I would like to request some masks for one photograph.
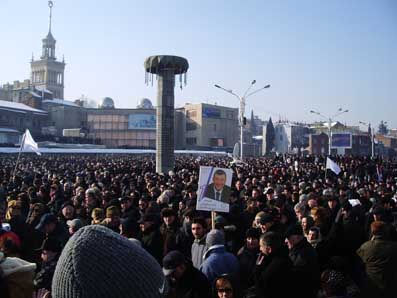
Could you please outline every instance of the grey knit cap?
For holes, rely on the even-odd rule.
[[[157,261],[143,249],[122,236],[101,225],[91,225],[79,229],[68,241],[58,261],[52,283],[52,298],[105,298],[166,297],[168,285],[161,268]]]
[[[221,230],[213,229],[207,234],[206,239],[206,245],[209,249],[211,246],[218,245],[224,245],[225,243],[225,238],[224,234]]]

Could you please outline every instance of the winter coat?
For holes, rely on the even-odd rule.
[[[216,278],[224,274],[239,275],[239,264],[237,258],[232,254],[226,251],[224,245],[214,245],[209,248],[204,255],[204,261],[200,267],[200,271],[203,272],[211,284],[213,283]]]
[[[183,298],[211,298],[211,287],[205,275],[197,269],[196,270],[190,262],[186,264],[186,270],[180,279],[174,284],[171,283],[171,288],[170,293],[168,297]]]
[[[357,250],[357,253],[364,263],[368,281],[366,284],[366,289],[362,292],[369,297],[393,297],[397,292],[397,243],[395,242],[385,240],[375,237],[374,239],[366,242]]]
[[[239,261],[240,269],[241,284],[243,289],[245,289],[252,286],[254,282],[254,277],[253,275],[256,264],[256,261],[258,257],[259,251],[259,249],[253,250],[248,249],[245,245],[239,251],[237,255],[238,261]]]
[[[198,269],[199,269],[202,264],[204,260],[204,255],[207,249],[206,242],[206,235],[205,235],[200,239],[195,239],[192,245],[191,250],[191,254],[193,266]]]
[[[294,247],[289,251],[289,256],[294,266],[294,273],[299,284],[306,285],[299,290],[302,290],[301,297],[316,297],[316,295],[320,285],[320,271],[317,254],[314,248],[307,242],[306,238],[304,238]]]
[[[34,285],[36,290],[43,288],[48,289],[46,290],[51,291],[52,280],[58,260],[59,256],[58,256],[48,262],[44,263],[43,264],[41,270],[37,273],[35,278],[34,281]]]
[[[173,225],[169,226],[162,224],[160,228],[160,231],[162,235],[164,244],[163,249],[163,256],[167,255],[170,251],[177,250],[181,251],[179,241],[181,240],[180,233],[180,229],[176,221]]]
[[[289,297],[293,297],[295,293],[295,289],[291,284],[294,280],[293,266],[292,262],[288,256],[288,252],[284,248],[280,248],[280,250],[267,256],[265,256],[261,264],[257,265],[255,277],[255,285],[257,298],[267,297],[265,298]],[[287,286],[286,283],[290,283]],[[301,286],[307,286],[302,284]]]
[[[9,294],[9,298],[31,298],[33,294],[34,290],[33,282],[36,266],[36,264],[28,262],[19,258],[8,257],[4,261],[0,263],[0,267],[3,272],[3,279],[5,279],[8,288]]]
[[[160,264],[162,264],[163,254],[163,241],[162,236],[158,228],[154,227],[153,227],[143,233],[141,239],[142,247],[154,257],[159,263]]]

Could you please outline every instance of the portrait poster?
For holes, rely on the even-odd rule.
[[[229,208],[231,191],[231,186],[233,173],[232,169],[203,166],[201,166],[199,176],[199,183],[197,205],[197,210],[212,211],[225,212],[229,212]]]

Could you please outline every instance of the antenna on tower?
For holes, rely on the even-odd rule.
[[[52,1],[48,1],[49,11],[50,9],[49,20],[49,34],[51,31],[52,15],[52,13],[53,2]]]

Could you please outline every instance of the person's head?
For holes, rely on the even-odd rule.
[[[66,204],[65,204],[61,207],[61,211],[63,216],[66,220],[70,220],[73,219],[75,213],[75,209],[73,205],[70,203]]]
[[[170,226],[175,222],[176,218],[176,212],[171,208],[165,208],[161,211],[161,215],[166,226]]]
[[[11,220],[10,219],[21,215],[21,205],[22,205],[20,201],[12,200],[8,202],[6,217],[7,220]]]
[[[106,218],[110,224],[119,225],[120,223],[120,212],[117,206],[109,206],[106,210]]]
[[[261,218],[259,224],[260,228],[263,234],[264,233],[269,232],[270,228],[272,227],[274,223],[274,219],[272,215],[267,214]]]
[[[80,229],[70,238],[62,252],[56,267],[52,282],[51,296],[55,298],[113,297],[128,297],[132,298],[149,297],[166,297],[168,290],[168,285],[161,268],[157,261],[145,250],[126,238],[101,225],[90,225]]]
[[[51,237],[50,238],[46,238],[43,242],[41,248],[38,250],[41,250],[41,258],[43,262],[48,262],[54,259],[62,250],[60,243],[55,239],[55,238]]]
[[[319,240],[320,233],[320,229],[317,227],[311,227],[309,230],[308,234],[307,239],[309,242]]]
[[[50,234],[55,231],[58,221],[55,215],[54,215],[50,213],[45,213],[41,218],[39,223],[36,227],[36,229],[41,231],[45,234]]]
[[[247,230],[246,235],[246,247],[251,250],[256,250],[259,246],[259,239],[261,234],[259,230],[255,228],[251,228]]]
[[[95,190],[92,188],[90,188],[86,190],[85,195],[85,205],[87,208],[94,207],[97,205],[97,201],[95,193]]]
[[[328,210],[323,207],[313,207],[310,212],[311,216],[316,224],[321,224],[325,222],[328,215],[327,211]]]
[[[187,267],[186,265],[186,261],[184,255],[180,252],[175,250],[170,252],[163,258],[163,272],[165,276],[175,280],[178,281],[181,279],[185,272]]]
[[[387,239],[389,236],[389,232],[386,223],[382,221],[373,221],[371,225],[371,233],[372,237],[380,238],[383,239]]]
[[[304,216],[301,220],[301,224],[303,231],[307,234],[310,228],[314,225],[314,221],[312,217],[310,216]]]
[[[126,196],[124,197],[119,198],[121,209],[124,212],[130,208],[131,208],[132,204],[132,199],[129,197]]]
[[[336,196],[330,196],[327,201],[328,207],[332,210],[334,210],[338,205],[338,200]]]
[[[228,278],[220,276],[215,282],[215,289],[217,294],[217,298],[233,298],[233,287],[231,282]]]
[[[347,292],[346,285],[346,281],[345,276],[341,272],[333,270],[325,270],[321,275],[321,286],[325,297],[328,297],[345,296]]]
[[[225,236],[223,231],[215,229],[213,229],[207,234],[206,239],[206,243],[207,249],[209,249],[214,246],[226,245],[225,244]]]
[[[139,210],[143,211],[147,209],[148,207],[148,201],[145,199],[143,199],[141,198],[138,203],[138,206]]]
[[[139,221],[139,226],[142,232],[144,233],[148,231],[152,227],[155,225],[156,221],[155,215],[151,214],[145,214]]]
[[[200,217],[197,217],[193,219],[191,227],[192,233],[195,239],[200,239],[205,235],[207,228],[207,223],[205,219]]]
[[[261,253],[265,255],[269,255],[278,251],[282,246],[282,241],[281,237],[278,233],[272,232],[268,232],[263,234],[260,238],[260,249]]]
[[[286,239],[285,241],[287,245],[290,250],[292,249],[303,240],[304,236],[303,237],[303,232],[302,228],[300,224],[296,224],[288,228],[286,232]]]
[[[91,213],[92,223],[93,224],[98,224],[103,221],[103,220],[105,217],[103,209],[99,208],[94,208]]]
[[[294,206],[294,210],[298,221],[302,221],[301,220],[305,215],[306,217],[307,209],[306,204],[304,202],[300,202]]]
[[[213,183],[216,190],[221,191],[225,185],[226,183],[226,174],[223,170],[217,169],[219,170],[216,170],[213,176]]]
[[[79,219],[74,219],[72,220],[68,220],[67,223],[69,234],[72,235],[78,231],[79,229],[83,227],[83,224],[81,220]]]

